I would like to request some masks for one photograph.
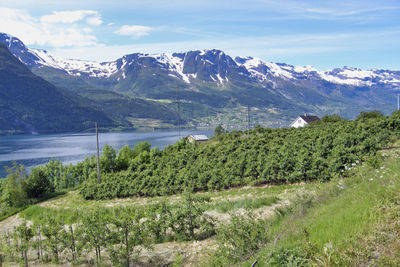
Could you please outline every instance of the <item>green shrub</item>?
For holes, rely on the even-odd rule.
[[[230,223],[221,226],[217,231],[217,239],[218,247],[214,255],[214,265],[231,264],[247,260],[253,256],[262,248],[264,247],[271,238],[269,231],[269,223],[265,220],[260,219],[255,216],[252,211],[247,210],[243,213],[239,213],[231,214],[231,218]]]
[[[54,192],[55,189],[53,185],[49,180],[48,176],[46,176],[45,172],[40,168],[37,168],[33,169],[27,180],[26,190],[29,198],[41,198]]]

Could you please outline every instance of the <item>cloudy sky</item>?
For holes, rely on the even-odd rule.
[[[320,0],[144,0],[67,0],[0,0],[0,31],[16,36],[30,47],[47,49],[58,56],[99,61],[110,61],[127,54],[137,52],[156,53],[218,48],[233,56],[251,56],[260,58],[266,61],[283,62],[294,65],[311,65],[321,69],[330,69],[335,67],[352,66],[367,69],[373,68],[400,69],[400,0],[346,0],[342,1]]]

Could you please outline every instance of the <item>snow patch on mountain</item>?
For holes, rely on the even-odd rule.
[[[92,61],[87,61],[72,59],[65,59],[51,55],[51,54],[44,50],[32,49],[28,49],[28,51],[36,56],[40,60],[36,63],[46,66],[48,66],[66,71],[69,74],[75,76],[79,76],[84,73],[90,77],[101,78],[107,78],[118,71],[116,64],[116,62],[108,62],[100,63]]]
[[[270,69],[271,73],[275,76],[281,77],[289,79],[294,79],[293,75],[292,74],[289,70],[290,69],[282,67],[275,63],[270,62],[266,62],[265,65]]]
[[[295,66],[293,69],[295,72],[300,73],[314,72],[318,72],[318,70],[311,66]]]
[[[275,77],[295,81],[300,78],[308,78],[312,75],[326,81],[337,84],[355,86],[359,87],[376,85],[380,83],[387,84],[391,84],[396,86],[400,86],[400,72],[396,73],[392,71],[387,72],[379,70],[363,70],[355,68],[345,67],[342,69],[338,69],[323,71],[319,71],[311,66],[295,66],[279,63],[265,62],[260,59],[249,57],[244,58],[238,58],[235,60],[237,64],[244,66],[255,78],[262,82],[270,80]]]
[[[344,70],[338,73],[339,75],[344,76],[350,78],[364,79],[367,78],[373,78],[377,76],[373,71],[363,70],[358,69],[354,68],[347,68],[347,66]]]
[[[158,54],[152,55],[150,56],[154,58],[158,61],[167,66],[167,70],[168,70],[174,73],[179,77],[185,82],[189,84],[190,84],[190,80],[191,76],[193,79],[193,75],[183,73],[184,61],[184,60],[179,57],[175,56],[174,57],[172,53],[168,53],[164,54]]]
[[[367,82],[357,79],[343,79],[336,76],[330,75],[324,72],[319,72],[320,77],[326,81],[338,84],[348,85],[355,86],[360,86],[369,85],[373,84],[369,81]]]

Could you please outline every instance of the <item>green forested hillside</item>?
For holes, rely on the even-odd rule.
[[[165,103],[153,101],[135,97],[135,95],[131,96],[121,94],[104,88],[108,86],[112,86],[112,82],[107,83],[105,80],[102,85],[78,76],[73,76],[68,74],[64,71],[45,66],[41,66],[31,69],[35,74],[45,79],[59,88],[66,92],[70,92],[86,99],[94,106],[102,110],[105,114],[125,127],[133,127],[137,126],[130,119],[137,118],[153,120],[160,120],[159,124],[168,123],[171,128],[177,123],[176,107],[175,103]],[[189,116],[182,116],[182,124],[188,120]]]
[[[116,126],[113,121],[100,110],[91,105],[87,100],[73,94],[59,90],[53,85],[31,73],[31,71],[9,52],[7,48],[2,44],[0,46],[0,132],[68,132],[92,128],[95,120],[104,125]]]

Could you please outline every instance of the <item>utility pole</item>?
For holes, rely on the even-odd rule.
[[[181,135],[180,122],[180,110],[179,93],[179,89],[177,86],[176,93],[176,98],[177,108],[177,112],[178,128],[179,140],[181,139]]]
[[[98,182],[100,185],[101,181],[100,174],[100,170],[99,153],[99,147],[98,130],[98,124],[99,123],[95,122],[96,134],[96,140],[97,156],[97,174]]]
[[[247,134],[248,138],[250,134],[250,119],[249,110],[249,106],[247,106]]]
[[[397,110],[400,110],[400,95],[398,95],[397,98]]]

